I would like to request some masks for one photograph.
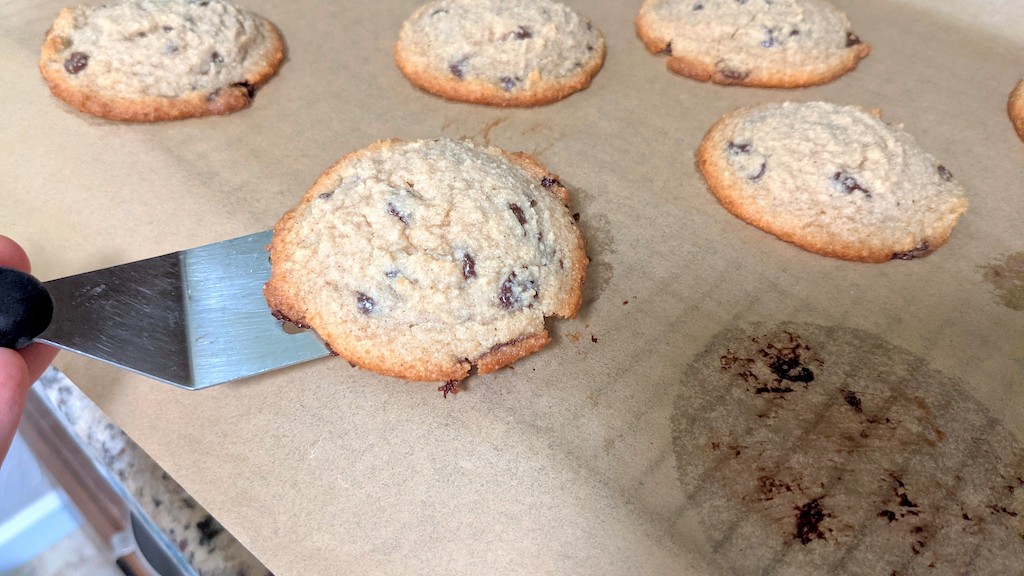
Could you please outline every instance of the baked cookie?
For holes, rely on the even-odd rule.
[[[1008,112],[1019,136],[1024,140],[1024,80],[1021,80],[1011,94],[1008,103]]]
[[[844,259],[875,262],[924,256],[945,243],[968,203],[963,188],[946,168],[922,149],[899,127],[885,124],[876,115],[857,107],[815,102],[811,103],[775,103],[737,110],[724,116],[706,133],[698,152],[698,167],[715,195],[730,212],[749,223],[812,252]]]
[[[533,106],[557,101],[588,86],[603,64],[606,46],[601,33],[567,6],[550,0],[435,0],[418,8],[403,24],[395,50],[395,59],[400,70],[415,85],[428,92],[453,100],[500,106]]]
[[[276,27],[264,18],[220,0],[126,0],[101,6],[64,8],[46,35],[38,67],[54,95],[81,111],[113,120],[150,122],[231,113],[249,105],[256,90],[274,74],[284,58],[283,41]]]
[[[855,68],[860,60],[870,54],[870,47],[854,34],[846,15],[825,0],[645,0],[635,21],[637,33],[651,53],[668,55],[667,66],[674,72],[693,79],[731,85],[790,88],[826,83]]]
[[[529,157],[463,141],[442,139],[427,141],[384,141],[349,154],[321,175],[296,208],[285,214],[275,227],[270,250],[272,274],[264,290],[269,306],[284,318],[315,329],[331,349],[354,365],[404,379],[453,382],[465,378],[473,366],[487,374],[543,347],[550,340],[544,324],[546,316],[574,317],[579,307],[587,263],[583,238],[567,208],[568,194],[558,179]]]

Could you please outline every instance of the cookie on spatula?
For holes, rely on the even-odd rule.
[[[568,192],[558,179],[529,156],[457,140],[382,141],[344,157],[319,178],[299,204],[276,224],[270,249],[272,273],[264,291],[271,309],[293,322],[313,328],[336,353],[355,365],[387,375],[413,380],[454,382],[465,378],[474,366],[482,373],[491,372],[542,348],[550,341],[545,325],[546,316],[574,317],[580,305],[587,263],[583,238],[567,206]]]

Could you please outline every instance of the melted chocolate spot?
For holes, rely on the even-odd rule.
[[[801,365],[800,358],[798,355],[786,356],[779,355],[771,359],[768,366],[772,373],[781,380],[802,383],[808,383],[814,381],[814,373],[810,368]]]
[[[861,39],[855,34],[851,32],[847,32],[846,43],[846,47],[852,47],[858,45],[862,43]]]
[[[457,380],[447,380],[442,386],[438,387],[438,391],[443,393],[444,398],[448,398],[447,397],[449,393],[453,394],[457,394],[459,391],[457,386],[458,382]]]
[[[82,52],[72,52],[65,60],[63,65],[65,69],[69,74],[76,75],[85,70],[88,65],[89,56]]]
[[[392,279],[396,278],[399,274],[399,271],[395,269],[390,269],[392,270],[388,270],[384,273],[386,277]]]
[[[844,389],[840,391],[844,400],[856,413],[863,413],[862,401],[856,394],[854,391]]]
[[[462,272],[464,279],[468,280],[468,279],[476,276],[475,264],[475,260],[469,253],[465,253],[462,258]]]
[[[375,301],[373,298],[362,292],[357,292],[356,300],[359,311],[367,316],[372,313],[375,307]]]
[[[949,182],[953,181],[953,175],[945,166],[940,164],[937,168],[938,173],[943,180]]]
[[[867,198],[871,198],[872,196],[870,191],[863,187],[855,177],[845,172],[840,171],[835,173],[831,179],[833,183],[837,185],[839,191],[845,194],[850,194],[856,191],[863,193]]]
[[[809,543],[813,540],[821,540],[825,539],[825,535],[820,526],[826,517],[826,515],[820,504],[820,498],[816,498],[797,508],[796,530],[794,536],[798,540],[805,545]]]

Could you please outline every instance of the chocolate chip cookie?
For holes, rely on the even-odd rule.
[[[276,72],[284,57],[283,41],[276,27],[264,18],[221,0],[125,0],[111,4],[63,9],[46,35],[38,68],[54,95],[83,112],[114,120],[149,122],[230,113],[250,105],[256,90]]]
[[[347,155],[322,175],[299,203],[276,224],[270,250],[272,273],[264,291],[270,307],[283,317],[313,328],[335,352],[355,365],[387,375],[414,380],[451,382],[465,378],[474,366],[482,373],[491,372],[545,346],[550,340],[544,324],[546,316],[574,317],[580,305],[587,263],[583,238],[567,208],[568,192],[558,179],[530,157],[455,139],[422,141],[384,141]]]
[[[775,103],[740,109],[724,116],[706,133],[698,152],[698,165],[712,192],[730,212],[747,222],[810,251],[838,258],[869,262],[911,259],[926,255],[945,243],[968,204],[964,189],[947,168],[917,145],[913,138],[897,126],[887,125],[874,114],[858,107],[814,102],[810,103]]]
[[[605,49],[603,36],[591,23],[563,4],[549,0],[436,0],[420,6],[403,24],[395,50],[395,59],[400,70],[413,84],[426,91],[452,100],[499,106],[534,106],[557,101],[586,88],[603,64]]]
[[[1021,80],[1011,94],[1008,103],[1008,112],[1019,136],[1024,140],[1024,80]]]
[[[851,31],[851,26],[845,14],[824,0],[645,0],[635,21],[637,33],[650,52],[667,56],[669,70],[693,79],[729,85],[792,88],[826,83],[855,68],[870,52],[870,47]]]

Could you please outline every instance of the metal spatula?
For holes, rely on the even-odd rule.
[[[0,347],[20,348],[35,340],[101,360],[154,379],[190,389],[200,389],[329,355],[329,350],[312,331],[287,329],[284,323],[273,316],[261,291],[271,272],[266,247],[271,238],[270,230],[205,246],[55,280],[40,284],[35,278],[15,270],[0,268]]]

